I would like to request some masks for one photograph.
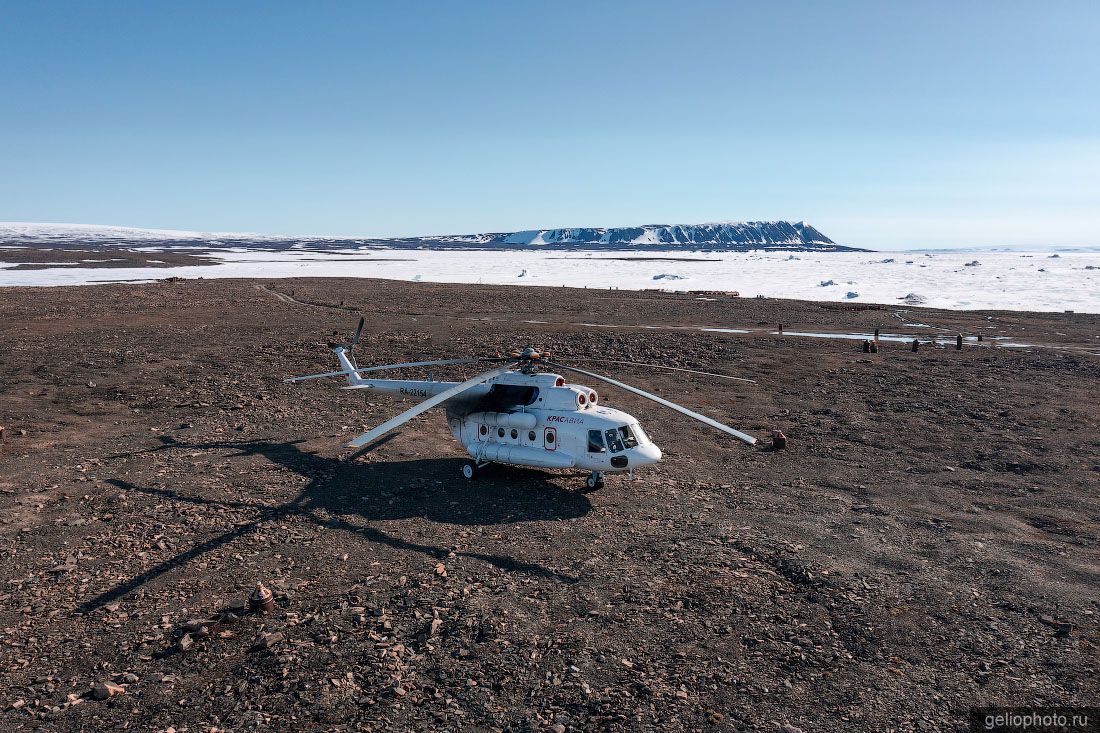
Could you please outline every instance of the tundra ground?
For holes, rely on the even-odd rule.
[[[974,313],[617,291],[437,285],[361,280],[193,281],[0,291],[0,717],[8,730],[495,730],[964,731],[968,710],[981,705],[1096,705],[1100,618],[1100,317],[1080,314]],[[361,313],[368,319],[358,358],[362,364],[486,354],[532,343],[559,358],[595,356],[718,371],[756,379],[755,385],[609,364],[583,363],[760,436],[777,427],[790,437],[785,451],[752,448],[637,397],[593,384],[611,404],[636,416],[666,454],[662,464],[588,494],[579,475],[493,466],[472,483],[459,475],[463,454],[436,411],[405,425],[396,437],[353,459],[340,445],[410,405],[326,382],[284,385],[283,377],[335,368],[324,342],[344,339]],[[888,343],[866,355],[857,341],[772,335],[780,321],[788,331],[903,331],[916,321],[945,336],[984,334],[962,350]],[[276,591],[275,612],[256,616],[242,607],[258,581]],[[748,334],[708,332],[682,326],[758,329]],[[1003,349],[992,337],[1038,346]],[[439,370],[438,379],[473,374]]]

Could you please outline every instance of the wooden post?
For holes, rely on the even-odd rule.
[[[876,343],[879,341],[880,329],[876,328],[874,332],[874,340]]]
[[[962,350],[963,346],[963,335],[959,334],[956,339],[956,350]]]
[[[783,323],[779,323],[778,326],[778,332],[781,336],[783,333],[784,327]]]
[[[862,353],[871,353],[871,341],[865,339],[862,344]]]
[[[982,342],[983,340],[983,336],[982,334],[978,334],[977,336],[977,340],[978,342]]]
[[[911,347],[911,351],[915,353],[917,352],[919,347],[919,343],[918,339],[915,338],[912,342]]]

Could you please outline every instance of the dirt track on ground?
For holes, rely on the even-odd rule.
[[[262,282],[218,280],[45,289],[0,289],[0,510],[0,718],[13,730],[440,730],[961,730],[969,708],[989,704],[1097,704],[1100,567],[1100,315],[968,313],[754,299],[699,300],[687,295],[340,280]],[[787,451],[752,449],[628,394],[602,389],[611,404],[636,415],[665,453],[663,464],[585,495],[579,475],[492,466],[474,483],[460,477],[461,453],[437,412],[416,419],[395,438],[350,461],[340,443],[411,405],[339,390],[334,383],[283,384],[282,377],[334,368],[324,342],[345,337],[361,311],[368,319],[360,363],[492,353],[531,342],[567,359],[585,354],[725,372],[758,380],[753,386],[622,366],[610,373],[762,437],[775,426],[791,437]],[[990,339],[960,350],[885,344],[878,354],[862,354],[859,342],[772,336],[766,330],[896,331],[909,320]],[[240,608],[258,580],[276,590],[276,612],[258,617]],[[760,328],[749,335],[645,327],[681,325]],[[985,345],[996,334],[1051,348],[1011,349]]]

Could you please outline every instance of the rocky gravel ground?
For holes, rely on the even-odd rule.
[[[1100,317],[1080,314],[969,313],[666,294],[332,280],[196,281],[0,291],[0,721],[12,731],[454,730],[964,731],[968,710],[979,705],[1097,705],[1100,589]],[[368,316],[360,363],[485,354],[532,343],[569,358],[627,359],[737,374],[757,384],[583,362],[764,438],[776,427],[790,437],[786,449],[752,448],[612,387],[600,394],[637,417],[666,454],[662,464],[586,494],[580,475],[495,466],[471,483],[459,476],[463,454],[436,411],[407,424],[396,437],[355,458],[340,443],[410,406],[325,383],[283,384],[285,376],[334,368],[324,343],[345,338],[360,312]],[[854,341],[708,332],[651,326],[772,327],[808,330],[897,330],[916,320],[947,333],[1002,335],[1044,346],[1019,349],[969,345],[962,350],[889,344],[868,355]],[[271,613],[250,612],[247,599],[259,582],[275,594]]]

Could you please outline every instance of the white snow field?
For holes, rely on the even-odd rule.
[[[743,297],[761,296],[826,301],[920,305],[952,309],[998,309],[1100,313],[1100,252],[808,252],[548,251],[373,249],[364,248],[322,251],[265,251],[230,249],[211,253],[221,261],[220,265],[161,268],[90,268],[68,265],[39,270],[11,270],[0,248],[0,286],[46,286],[161,279],[166,277],[215,278],[355,277],[418,281],[689,291],[737,291]]]

